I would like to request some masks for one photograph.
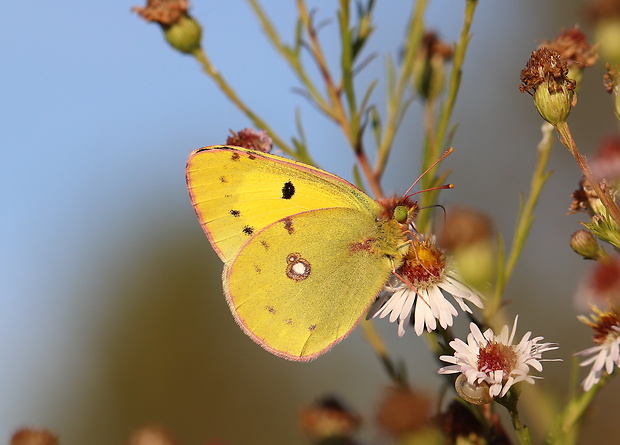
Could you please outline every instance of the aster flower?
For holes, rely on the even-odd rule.
[[[523,381],[530,383],[541,377],[529,375],[530,367],[542,372],[542,361],[552,361],[540,358],[544,352],[557,349],[558,345],[554,343],[539,343],[544,337],[536,337],[530,340],[531,332],[527,332],[518,344],[513,344],[516,331],[518,316],[516,316],[511,333],[508,326],[504,326],[498,336],[489,328],[483,334],[475,323],[470,323],[470,332],[467,337],[467,343],[459,339],[451,340],[450,345],[455,351],[453,356],[440,356],[440,360],[453,364],[439,369],[439,374],[461,373],[466,378],[469,385],[488,385],[489,397],[503,397],[514,384]]]
[[[369,312],[368,318],[375,317],[384,318],[389,315],[390,322],[398,321],[398,335],[403,336],[413,314],[414,331],[420,336],[426,327],[429,333],[437,328],[437,321],[443,329],[453,325],[453,317],[458,316],[458,311],[443,293],[451,294],[463,312],[472,312],[467,302],[480,308],[483,306],[480,298],[476,293],[461,282],[458,275],[450,266],[444,252],[435,245],[434,238],[426,239],[412,239],[412,245],[405,261],[390,280]]]
[[[620,367],[620,314],[614,309],[603,312],[594,307],[592,309],[594,313],[590,318],[584,317],[578,318],[584,323],[592,328],[594,332],[594,341],[597,345],[586,349],[575,354],[577,356],[588,357],[586,360],[580,363],[581,367],[592,365],[590,372],[582,384],[585,391],[590,390],[594,385],[600,381],[604,369],[608,375],[613,372],[614,367]]]

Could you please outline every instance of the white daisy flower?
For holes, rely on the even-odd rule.
[[[595,307],[591,307],[594,313],[589,321],[586,317],[579,317],[580,320],[589,326],[594,330],[594,341],[598,345],[586,349],[575,354],[575,356],[579,356],[590,357],[580,363],[580,366],[587,366],[592,365],[590,372],[582,384],[585,391],[590,390],[594,385],[600,381],[603,370],[608,374],[612,373],[615,367],[620,367],[620,315],[614,309],[604,312],[600,311]]]
[[[459,339],[451,340],[450,345],[455,351],[454,356],[440,356],[440,360],[453,364],[439,369],[440,374],[460,373],[464,375],[469,385],[488,385],[490,398],[503,397],[514,384],[523,381],[530,383],[541,377],[529,375],[530,367],[542,372],[542,361],[558,361],[540,358],[544,352],[557,349],[558,345],[554,343],[539,343],[544,337],[536,337],[530,340],[531,332],[527,332],[518,344],[513,344],[518,319],[517,315],[510,333],[508,326],[504,326],[499,335],[495,335],[493,331],[488,328],[483,334],[475,323],[470,323],[470,333],[467,338],[467,344]]]
[[[458,311],[446,297],[443,292],[451,295],[462,311],[472,313],[471,308],[466,303],[470,303],[480,308],[484,307],[481,299],[473,290],[461,283],[457,274],[447,264],[446,257],[442,250],[435,246],[433,238],[426,240],[412,240],[412,244],[405,262],[397,271],[397,275],[393,275],[370,310],[367,318],[377,317],[384,318],[389,315],[389,322],[398,321],[398,335],[402,337],[413,315],[414,330],[418,336],[422,334],[425,328],[429,332],[436,330],[438,321],[441,327],[445,329],[453,324],[453,317],[458,316]]]

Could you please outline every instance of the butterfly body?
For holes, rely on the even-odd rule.
[[[196,150],[189,158],[186,171],[188,188],[196,213],[212,245],[224,263],[223,284],[228,303],[237,322],[252,339],[272,353],[291,360],[307,361],[323,353],[349,333],[365,313],[394,269],[400,265],[408,249],[403,224],[392,217],[390,208],[377,202],[343,179],[317,168],[276,156],[236,147],[214,146]]]

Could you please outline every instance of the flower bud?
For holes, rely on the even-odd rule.
[[[133,7],[132,11],[137,12],[142,18],[148,22],[155,22],[159,24],[163,30],[166,41],[174,48],[183,53],[192,53],[200,48],[202,32],[200,24],[187,13],[188,7],[188,0],[147,0],[147,5],[145,8],[137,7]]]
[[[592,233],[586,230],[582,229],[577,231],[571,236],[570,241],[570,245],[573,250],[577,253],[583,257],[587,259],[595,259],[598,257],[599,249],[598,243],[596,239]]]
[[[426,100],[432,100],[439,96],[443,90],[445,77],[445,63],[452,58],[452,49],[446,44],[440,40],[434,32],[427,32],[423,37],[420,48],[417,54],[412,73],[414,86],[419,94]]]
[[[199,23],[189,15],[183,15],[178,21],[169,27],[164,28],[164,35],[167,42],[175,49],[183,53],[190,54],[201,47],[202,28]]]

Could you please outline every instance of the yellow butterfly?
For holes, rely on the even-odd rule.
[[[406,228],[418,211],[418,205],[407,197],[375,201],[344,179],[315,167],[266,153],[230,146],[213,146],[198,149],[189,156],[186,171],[187,187],[197,216],[214,249],[224,263],[223,285],[228,303],[237,322],[246,334],[271,353],[290,360],[307,361],[321,355],[349,334],[366,312],[392,272],[401,265],[409,247]]]

